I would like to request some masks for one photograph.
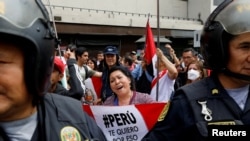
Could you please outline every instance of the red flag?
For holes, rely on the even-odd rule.
[[[156,51],[156,47],[153,34],[151,28],[149,24],[149,20],[147,21],[146,30],[146,34],[145,45],[144,54],[144,58],[146,61],[148,68],[147,66],[147,70],[151,76],[152,75],[154,78],[157,74],[157,71],[155,67],[155,65],[157,58]]]
[[[148,65],[152,63],[152,60],[153,58],[156,54],[156,48],[155,44],[154,39],[151,28],[149,24],[149,20],[147,21],[146,30],[146,40],[145,38],[146,42],[145,40],[146,45],[145,48],[145,52],[144,57],[147,62]]]

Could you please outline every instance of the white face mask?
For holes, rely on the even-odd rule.
[[[196,70],[192,69],[187,71],[189,72],[187,73],[188,75],[188,79],[191,80],[195,80],[200,77],[200,72]]]

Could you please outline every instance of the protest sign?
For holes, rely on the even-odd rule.
[[[164,108],[167,104],[165,103],[151,103],[149,104],[141,104],[122,106],[97,106],[83,105],[84,110],[92,117],[93,117],[106,136],[107,140],[112,141],[140,141],[152,128],[157,121]]]

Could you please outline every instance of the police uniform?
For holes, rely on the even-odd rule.
[[[208,125],[250,125],[250,100],[248,97],[246,103],[244,110],[241,110],[235,101],[228,95],[226,91],[222,86],[216,76],[211,76],[202,80],[198,82],[191,83],[190,85],[186,85],[177,90],[169,106],[169,110],[166,116],[163,120],[158,122],[152,130],[146,136],[143,140],[172,141],[182,141],[186,140],[195,141],[199,141],[206,140],[208,136]],[[202,112],[205,108],[206,113]]]
[[[107,141],[103,133],[92,118],[90,117],[83,111],[81,102],[75,99],[50,93],[45,95],[43,100],[39,104],[37,108],[38,110],[38,125],[32,137],[31,141],[65,141],[71,139],[75,141]],[[6,135],[2,129],[0,129],[0,141],[8,141],[10,140]]]
[[[49,141],[66,140],[66,136],[75,136],[80,141],[88,140],[105,141],[105,137],[102,132],[99,128],[95,123],[95,121],[84,112],[78,112],[82,110],[81,102],[74,99],[63,96],[61,96],[54,94],[47,94],[44,98],[44,104],[41,103],[39,106],[38,116],[40,127],[39,125],[37,131],[32,138],[40,137],[38,138],[43,138],[43,140]]]
[[[82,107],[81,102],[72,98],[67,97],[49,93],[44,96],[44,100],[39,104],[38,109],[38,125],[32,137],[31,141],[65,141],[69,139],[75,138],[75,141],[107,141],[103,133],[100,129],[95,123],[95,121],[84,112],[78,112],[83,111]],[[9,140],[4,134],[4,133],[1,129],[0,132],[3,139],[0,138],[0,141],[5,140],[3,141]]]
[[[30,103],[22,103],[21,107],[17,107],[18,103],[17,101],[18,97],[14,100],[9,100],[11,103],[7,101],[2,105],[6,105],[1,112],[1,123],[14,123],[21,120],[19,118],[22,111],[27,113],[27,109],[29,110],[33,108],[31,104],[35,105],[37,109],[37,113],[32,114],[37,116],[37,126],[33,124],[33,119],[30,120],[24,113],[23,118],[28,120],[27,122],[31,121],[31,127],[38,127],[33,129],[17,132],[19,133],[8,134],[7,127],[0,129],[0,141],[15,140],[22,140],[19,138],[25,138],[30,139],[33,141],[62,141],[66,140],[83,141],[89,141],[93,140],[106,141],[105,137],[93,119],[91,118],[83,111],[81,102],[75,99],[54,94],[48,94],[44,95],[50,85],[50,78],[54,63],[53,63],[55,47],[59,47],[59,40],[56,35],[54,28],[51,23],[50,16],[44,4],[41,0],[24,0],[20,1],[12,0],[0,0],[0,25],[1,47],[19,48],[17,52],[15,49],[13,55],[17,53],[21,60],[15,63],[22,67],[22,71],[16,71],[20,77],[18,80],[23,80],[25,84],[25,88],[19,92],[19,95],[23,95],[25,97],[20,101],[29,101]],[[14,109],[19,110],[16,114],[12,112],[14,114],[10,120],[11,121],[6,121],[6,115],[10,116],[7,110]],[[17,93],[6,86],[5,93],[16,95],[15,94]],[[24,126],[26,122],[19,125],[13,125],[14,128],[18,126],[25,128],[30,127],[29,125],[25,127]],[[24,85],[16,82],[12,87],[20,87]],[[10,54],[8,50],[4,54]],[[21,70],[21,68],[12,68],[14,69]],[[29,135],[23,133],[27,131]],[[15,62],[7,62],[9,64]],[[13,39],[16,42],[13,44]],[[29,94],[29,99],[26,95]],[[12,13],[19,13],[17,14],[10,14]]]

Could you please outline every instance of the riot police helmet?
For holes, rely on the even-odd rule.
[[[235,73],[231,72],[227,68],[227,64],[229,60],[228,51],[229,46],[229,42],[236,36],[245,33],[250,32],[250,0],[225,0],[211,13],[206,22],[203,29],[201,36],[201,49],[202,55],[204,59],[204,67],[218,72],[225,72],[228,74],[235,76],[239,78],[244,78],[245,76]],[[249,80],[250,76],[247,76]]]
[[[55,47],[57,46],[55,33],[51,25],[49,15],[44,4],[39,0],[0,0],[0,31],[1,41],[10,42],[15,43],[22,51],[24,55],[24,77],[27,89],[31,95],[35,95],[35,97],[41,97],[48,88],[50,84],[50,75],[52,71],[53,67],[53,63]]]

